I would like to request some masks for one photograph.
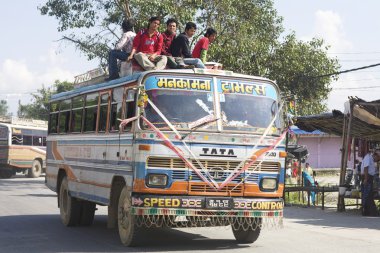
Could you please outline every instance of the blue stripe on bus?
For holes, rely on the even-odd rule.
[[[132,166],[133,164],[133,162],[132,161],[116,160],[111,160],[97,159],[93,159],[75,158],[65,158],[65,161],[85,162],[86,163],[104,164],[111,165],[127,165]]]
[[[111,140],[102,139],[94,140],[58,140],[58,145],[82,145],[80,144],[87,145],[98,145],[105,144],[103,145],[110,144],[117,144],[118,146],[119,142],[121,145],[126,144],[132,144],[132,138],[130,139]]]
[[[57,145],[67,145],[71,144],[76,145],[82,144],[83,145],[98,145],[105,144],[103,145],[110,144],[119,144],[119,140],[59,140]],[[187,143],[187,146],[188,145],[196,147],[200,147],[205,146],[203,147],[228,148],[241,148],[243,149],[248,148],[252,148],[255,146],[253,145],[244,145],[218,144],[198,143]],[[134,140],[136,144],[161,144],[162,140],[143,139]],[[133,140],[131,139],[121,139],[120,142],[121,145],[126,144],[133,144]],[[173,141],[173,144],[179,146],[183,146],[185,145],[181,142],[177,141]],[[259,145],[255,148],[259,149],[268,147],[268,145]],[[277,147],[276,150],[285,150],[285,147]]]
[[[81,198],[84,199],[99,203],[103,204],[108,205],[110,201],[108,200],[110,199],[106,198],[95,195],[84,193],[82,192],[70,191],[70,195],[73,197]]]
[[[110,88],[119,86],[124,83],[129,82],[137,81],[142,74],[143,73],[137,73],[135,74],[110,81],[92,85],[87,86],[76,89],[70,91],[64,92],[57,94],[52,95],[51,100],[52,101],[70,98],[71,97],[83,94],[100,89]]]

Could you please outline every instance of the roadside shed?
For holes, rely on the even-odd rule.
[[[352,154],[354,160],[357,155],[362,156],[365,151],[372,148],[379,147],[380,143],[380,100],[368,102],[362,99],[355,97],[349,97],[349,101],[345,105],[345,111],[344,113],[334,109],[331,113],[326,113],[317,115],[313,115],[298,117],[295,125],[302,130],[310,132],[312,131],[319,130],[323,132],[337,135],[342,137],[340,180],[340,185],[343,186],[346,174],[347,164],[350,154]],[[338,211],[345,211],[344,195],[340,193],[338,201]],[[359,149],[359,143],[365,143],[364,148]]]

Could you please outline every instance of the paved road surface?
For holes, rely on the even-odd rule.
[[[361,217],[357,211],[350,211],[342,214],[332,210],[323,211],[319,209],[310,208],[286,207],[285,214],[284,228],[279,230],[264,230],[255,244],[249,246],[245,245],[237,245],[229,228],[170,229],[155,230],[145,234],[146,239],[143,247],[135,248],[128,248],[121,245],[116,230],[106,229],[106,207],[100,207],[96,214],[94,225],[90,227],[66,228],[61,223],[57,206],[56,195],[44,186],[43,178],[33,179],[26,178],[20,175],[15,178],[0,180],[0,252],[143,252],[239,252],[262,253],[279,252],[283,253],[292,252],[345,252],[380,252],[380,218]]]

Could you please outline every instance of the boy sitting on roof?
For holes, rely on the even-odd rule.
[[[117,44],[116,43],[115,49],[109,51],[109,58],[108,62],[109,66],[109,78],[107,79],[111,80],[119,78],[119,76],[117,64],[117,59],[124,61],[127,59],[130,54],[132,50],[133,41],[137,33],[133,32],[134,20],[130,19],[123,21],[122,26],[123,33],[122,37]]]
[[[149,20],[149,24],[147,29],[144,29],[139,32],[134,39],[133,44],[133,48],[131,53],[127,60],[129,61],[134,58],[144,70],[164,69],[166,65],[167,60],[166,56],[161,55],[161,52],[163,43],[163,39],[162,35],[158,32],[158,28],[160,25],[160,21],[158,17],[151,17]]]
[[[196,44],[193,51],[192,56],[193,58],[197,58],[201,59],[203,63],[206,63],[207,59],[207,54],[209,46],[209,44],[214,42],[216,38],[217,34],[216,30],[212,28],[208,28],[203,38],[200,39]]]
[[[198,59],[192,58],[191,52],[189,44],[189,39],[192,38],[196,31],[196,24],[192,22],[188,22],[185,28],[185,32],[177,36],[173,41],[171,45],[171,52],[172,56],[176,58],[180,57],[183,58],[183,63],[189,65],[193,65],[198,68],[205,68],[204,64]]]

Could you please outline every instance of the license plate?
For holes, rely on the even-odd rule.
[[[206,198],[206,208],[209,209],[232,209],[233,205],[233,202],[231,198]]]

